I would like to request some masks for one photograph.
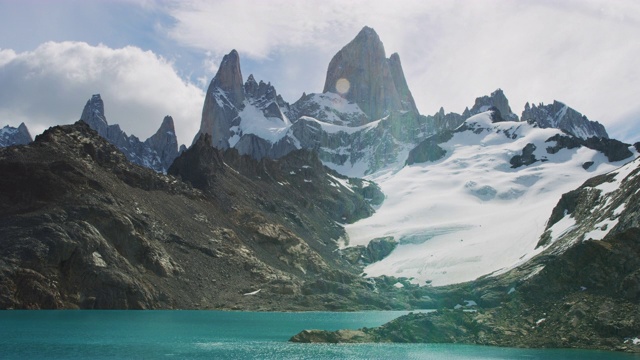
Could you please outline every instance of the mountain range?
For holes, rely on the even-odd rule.
[[[13,145],[22,145],[30,143],[32,140],[32,138],[27,127],[23,122],[17,128],[9,126],[4,126],[0,131],[0,147],[5,147]]]
[[[189,148],[179,148],[172,117],[166,116],[157,132],[144,142],[107,123],[101,95],[92,95],[76,124],[51,128],[31,142],[23,123],[17,131],[4,127],[0,152],[0,240],[0,308],[130,308],[319,309],[460,308],[476,306],[487,310],[486,317],[460,312],[406,318],[405,326],[454,328],[448,340],[510,346],[571,346],[606,348],[622,347],[626,338],[640,332],[640,321],[634,317],[624,324],[623,311],[637,311],[639,264],[633,259],[637,252],[637,157],[640,147],[611,139],[603,126],[561,102],[525,106],[518,116],[501,88],[479,98],[461,113],[420,114],[403,72],[399,54],[387,57],[382,41],[373,29],[366,27],[330,60],[322,93],[305,93],[294,103],[285,102],[271,83],[241,75],[240,56],[235,50],[225,55],[207,90],[199,130]],[[393,335],[389,327],[346,334],[365,341],[402,341],[412,337]],[[336,333],[302,333],[296,341],[342,341]],[[586,333],[561,342],[569,321]],[[616,306],[605,317],[596,304],[601,300]],[[418,331],[417,341],[436,341]],[[567,297],[573,302],[558,308],[556,302]],[[537,332],[538,320],[551,325]],[[500,324],[501,331],[493,330],[487,322]],[[509,343],[510,332],[523,335]]]
[[[129,161],[152,169],[159,172],[166,172],[169,167],[181,151],[184,151],[184,146],[179,149],[173,119],[171,116],[166,116],[163,120],[160,127],[156,133],[143,142],[133,135],[128,136],[117,124],[109,125],[106,119],[103,100],[99,94],[95,94],[87,102],[82,112],[80,119],[85,122],[101,136],[114,145],[123,152]]]

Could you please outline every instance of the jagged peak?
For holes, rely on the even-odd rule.
[[[364,26],[357,35],[354,40],[371,39],[380,41],[380,39],[378,35],[374,29],[370,27],[366,26]]]
[[[163,119],[163,120],[159,129],[158,132],[165,132],[169,131],[175,134],[175,127],[173,118],[169,115],[166,115]]]
[[[537,107],[535,104],[528,108],[526,106],[522,114],[522,120],[540,127],[545,128],[551,127],[561,129],[575,136],[585,139],[594,136],[600,138],[610,138],[603,125],[596,121],[591,121],[584,115],[560,101],[554,100],[552,104],[546,105],[540,102]]]
[[[413,99],[407,87],[398,54],[389,59],[386,58],[384,46],[377,33],[371,28],[365,26],[355,38],[334,55],[328,66],[323,93],[331,92],[337,94],[358,105],[367,116],[369,121],[377,120],[395,111],[408,111],[417,112]]]
[[[498,111],[505,120],[510,121],[518,121],[518,116],[513,113],[509,105],[508,100],[504,93],[502,89],[498,88],[489,95],[491,96],[484,96],[476,98],[474,105],[469,112],[470,115],[474,115],[488,110],[492,107],[498,110]]]
[[[232,50],[229,54],[225,55],[216,74],[212,80],[207,93],[210,93],[216,89],[222,90],[228,94],[230,99],[234,105],[239,106],[244,101],[243,83],[241,71],[239,55],[236,50]]]

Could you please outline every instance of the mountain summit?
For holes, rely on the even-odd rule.
[[[5,147],[13,145],[24,145],[32,142],[32,138],[25,124],[21,123],[17,128],[12,127],[7,125],[0,129],[0,147]]]
[[[330,92],[340,94],[348,100],[356,103],[368,117],[370,121],[379,119],[387,115],[392,111],[411,111],[418,114],[416,106],[405,79],[398,54],[394,54],[388,59],[386,58],[384,46],[376,32],[371,28],[365,26],[353,40],[339,51],[329,63],[323,93]]]
[[[82,112],[80,119],[85,122],[101,136],[114,145],[123,152],[129,161],[152,169],[158,172],[165,172],[180,152],[178,146],[173,119],[171,116],[166,116],[157,132],[152,136],[143,142],[133,135],[128,135],[122,130],[118,124],[109,125],[106,119],[104,107],[104,102],[99,94],[94,94],[87,102]]]

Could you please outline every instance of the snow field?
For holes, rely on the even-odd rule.
[[[394,173],[370,178],[379,184],[387,199],[373,216],[346,226],[348,237],[348,246],[365,245],[373,238],[392,235],[400,244],[388,257],[365,268],[364,272],[369,276],[391,275],[412,278],[414,283],[423,284],[443,285],[473,280],[480,276],[518,266],[542,250],[534,250],[554,206],[563,194],[580,186],[586,179],[614,169],[621,164],[609,164],[601,153],[587,148],[564,149],[555,154],[547,154],[546,148],[555,145],[544,141],[561,131],[554,129],[540,129],[521,122],[492,123],[489,112],[470,117],[465,123],[472,129],[457,133],[449,142],[439,145],[448,152],[444,158],[435,162],[407,166]],[[535,157],[546,161],[512,169],[509,160],[515,155],[519,155],[529,142],[536,146]],[[582,168],[582,164],[588,161],[595,162],[587,171]]]

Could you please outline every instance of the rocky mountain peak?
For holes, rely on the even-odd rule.
[[[106,118],[104,108],[104,103],[101,98],[100,94],[94,94],[87,102],[82,112],[80,119],[87,123],[90,127],[97,131],[100,135],[104,137],[106,136],[108,124]]]
[[[400,98],[403,108],[404,108],[415,113],[419,113],[417,107],[410,91],[403,72],[401,63],[400,58],[398,53],[393,53],[388,60],[391,72],[392,77],[394,81],[395,86]]]
[[[490,96],[485,96],[476,98],[474,106],[470,109],[470,115],[474,115],[488,110],[494,106],[505,121],[518,121],[518,116],[512,112],[508,102],[508,100],[501,89],[497,89],[496,91],[492,92]]]
[[[15,145],[23,145],[28,144],[32,142],[32,138],[25,124],[21,123],[17,128],[12,127],[8,125],[0,129],[0,147],[5,147]]]
[[[392,56],[393,59],[387,59],[385,53],[384,46],[377,34],[372,28],[364,27],[356,37],[336,54],[329,63],[323,93],[331,92],[339,94],[348,100],[357,104],[368,117],[370,121],[382,118],[391,112],[400,110],[409,111],[415,111],[415,104],[405,80],[398,56]]]
[[[216,74],[211,83],[207,92],[208,97],[209,93],[215,89],[219,89],[225,92],[232,103],[236,106],[241,106],[244,99],[243,83],[240,65],[239,55],[236,50],[232,50],[229,54],[225,55]]]
[[[148,146],[151,150],[155,151],[163,169],[168,169],[172,162],[179,155],[178,145],[173,118],[167,115],[163,120],[162,124],[155,134],[146,140],[144,144]]]
[[[168,169],[167,173],[176,176],[180,176],[182,180],[191,183],[195,188],[206,189],[211,185],[216,173],[224,172],[224,164],[223,157],[220,151],[212,146],[212,139],[211,134],[203,133],[193,145],[179,156]]]
[[[590,121],[588,118],[577,111],[561,102],[554,100],[553,104],[545,105],[541,103],[537,106],[535,104],[531,105],[527,104],[522,114],[522,120],[538,126],[542,128],[557,128],[565,131],[570,134],[583,139],[586,139],[590,137],[609,138],[604,126],[596,121]]]
[[[152,169],[159,172],[164,172],[178,155],[178,145],[174,122],[171,116],[165,116],[160,127],[156,133],[143,142],[134,135],[128,135],[122,130],[118,124],[109,125],[104,114],[104,103],[99,94],[94,94],[87,103],[84,108],[80,119],[101,136],[122,151],[129,161]]]

